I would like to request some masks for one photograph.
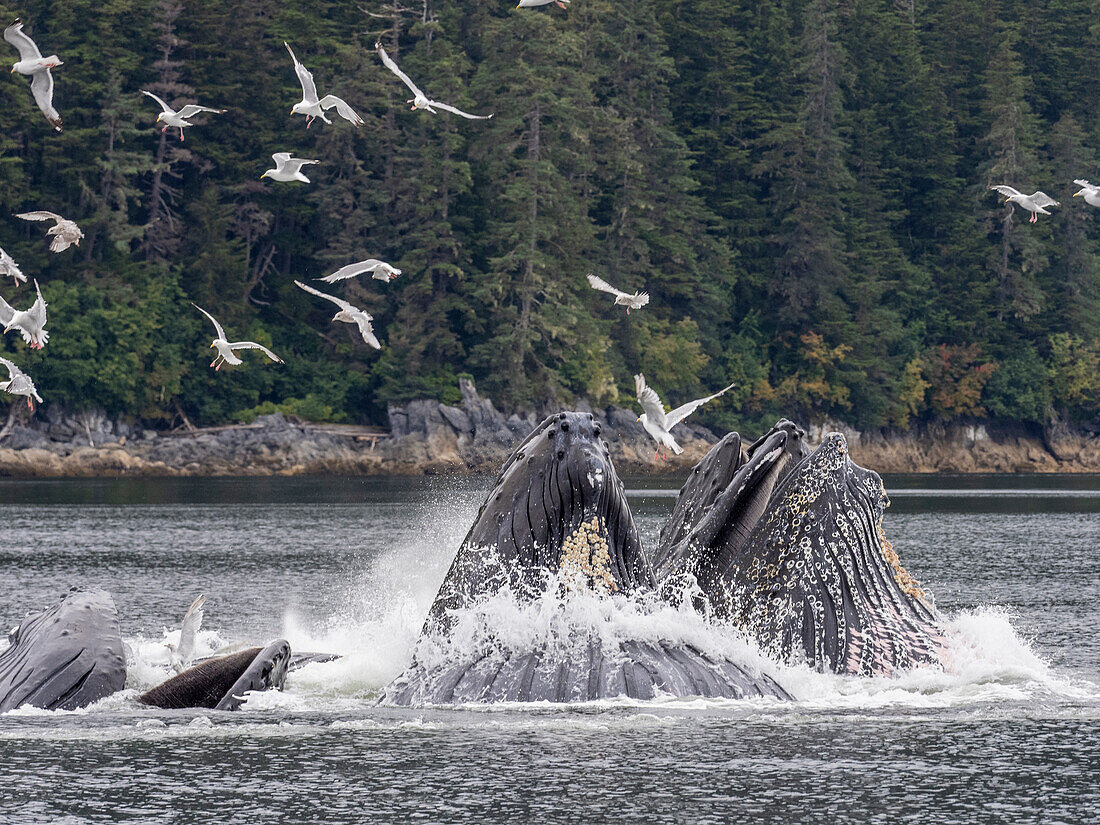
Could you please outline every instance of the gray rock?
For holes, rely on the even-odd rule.
[[[441,404],[439,408],[440,414],[451,426],[458,434],[473,434],[473,426],[469,416],[461,408]]]

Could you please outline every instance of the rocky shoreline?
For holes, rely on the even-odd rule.
[[[25,424],[10,424],[0,438],[0,477],[34,477],[358,475],[494,474],[508,454],[551,409],[504,415],[468,381],[462,381],[462,405],[449,406],[430,399],[389,407],[389,430],[290,421],[279,414],[259,417],[253,424],[169,433],[138,429],[95,412],[69,416],[53,409]],[[810,427],[811,444],[831,429],[845,433],[855,461],[880,472],[933,473],[1100,473],[1100,435],[1061,425],[1034,431],[1024,428],[997,428],[981,423],[930,426],[903,432],[859,432],[832,421]],[[576,408],[598,419],[620,474],[681,473],[699,460],[720,435],[690,422],[677,428],[676,435],[685,452],[667,461],[654,458],[654,446],[638,422],[636,412],[618,406],[595,411],[582,401]]]

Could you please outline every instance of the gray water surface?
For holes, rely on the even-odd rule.
[[[1100,761],[1100,480],[1094,477],[886,477],[893,504],[883,524],[907,568],[933,592],[957,639],[959,654],[944,673],[913,673],[894,680],[849,679],[794,671],[787,674],[798,702],[609,702],[590,705],[408,710],[375,706],[380,689],[403,665],[431,599],[489,484],[487,479],[320,479],[0,482],[0,516],[7,528],[0,549],[0,627],[8,628],[76,584],[102,586],[115,594],[125,638],[137,656],[129,692],[77,713],[18,711],[0,716],[0,822],[472,822],[954,822],[1097,822]],[[346,659],[293,673],[284,694],[263,695],[235,714],[144,709],[132,701],[135,692],[157,681],[160,644],[198,592],[206,593],[209,644],[287,636],[296,648],[335,649]],[[631,505],[648,544],[671,507],[677,479],[628,480]]]

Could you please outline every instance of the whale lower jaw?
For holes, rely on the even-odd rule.
[[[791,696],[772,678],[728,659],[712,657],[691,646],[643,641],[622,641],[610,656],[598,640],[592,640],[586,650],[568,652],[540,650],[518,653],[495,650],[430,667],[415,663],[387,688],[382,703],[403,706],[513,702],[580,702],[625,697],[642,701],[662,697],[752,698],[767,697],[790,700]]]

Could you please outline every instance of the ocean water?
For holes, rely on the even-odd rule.
[[[0,716],[0,823],[471,822],[1083,823],[1100,821],[1100,483],[1096,477],[936,477],[886,477],[893,504],[883,524],[907,568],[932,591],[948,625],[953,652],[945,670],[920,670],[892,679],[843,678],[790,667],[776,670],[795,702],[682,700],[406,709],[377,706],[380,690],[404,668],[431,600],[489,485],[486,479],[319,479],[110,481],[0,481],[0,627],[7,629],[78,583],[112,591],[133,657],[126,691],[78,712],[14,711]],[[345,658],[293,672],[284,691],[254,695],[241,712],[161,711],[138,706],[133,696],[167,677],[167,648],[189,603],[200,592],[208,597],[200,648],[285,636],[296,650],[337,651]],[[727,644],[699,617],[671,609],[640,615],[628,605],[581,605],[578,614],[615,632],[691,639],[701,644]],[[652,542],[671,505],[679,479],[627,480],[630,501],[646,542]],[[534,608],[491,616],[513,633],[536,632],[544,618]]]

